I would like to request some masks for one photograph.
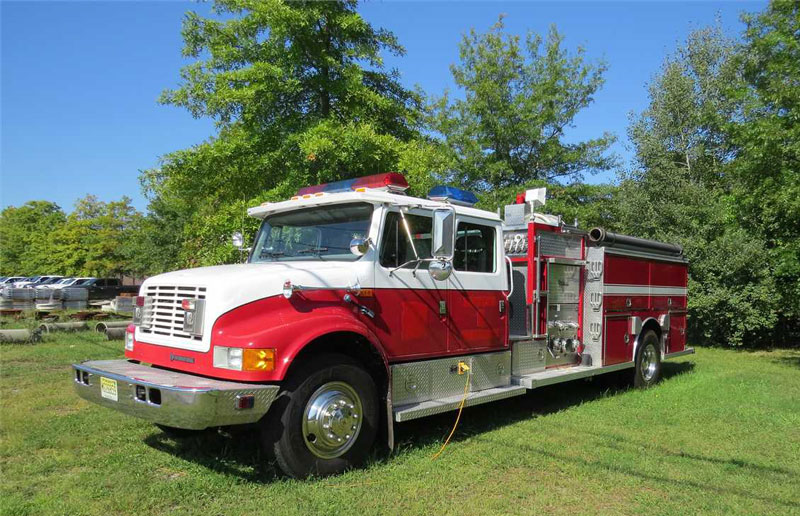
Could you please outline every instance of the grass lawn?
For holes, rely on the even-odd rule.
[[[397,425],[398,450],[390,457],[376,455],[367,468],[331,478],[307,481],[280,478],[272,465],[263,462],[252,432],[246,430],[226,437],[212,431],[186,440],[172,440],[148,423],[84,402],[73,393],[69,363],[122,356],[122,341],[106,342],[101,335],[87,332],[47,337],[37,345],[4,345],[0,347],[1,375],[0,511],[4,514],[443,514],[734,514],[800,514],[800,351],[752,353],[700,348],[696,355],[665,364],[663,382],[648,391],[609,388],[610,381],[581,381],[545,388],[507,401],[466,409],[452,443],[436,462],[430,459],[452,426],[454,413]]]

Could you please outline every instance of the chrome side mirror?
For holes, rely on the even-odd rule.
[[[455,211],[452,209],[438,209],[434,211],[432,234],[432,255],[435,259],[447,261],[452,261],[454,254],[455,216]]]
[[[371,238],[353,238],[350,243],[350,252],[357,256],[363,256],[369,249],[371,242]]]
[[[452,264],[450,261],[434,259],[429,265],[428,269],[429,273],[434,280],[440,281],[444,281],[449,278],[452,272]]]
[[[234,247],[238,249],[242,249],[244,246],[244,241],[243,236],[241,232],[235,232],[232,236],[232,243]]]

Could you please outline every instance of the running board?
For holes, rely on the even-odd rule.
[[[686,355],[694,354],[695,352],[694,348],[687,348],[681,351],[670,353],[665,354],[664,356],[664,360],[667,360],[675,358]]]
[[[457,395],[433,400],[393,407],[395,422],[402,422],[458,409],[464,395]],[[464,403],[465,407],[473,406],[504,399],[524,394],[527,390],[521,386],[512,385],[487,389],[470,393]]]
[[[609,366],[599,367],[575,366],[575,367],[551,369],[526,375],[516,376],[512,376],[512,384],[525,387],[527,389],[533,389],[553,384],[584,378],[615,371],[630,368],[634,366],[634,362],[627,362]]]

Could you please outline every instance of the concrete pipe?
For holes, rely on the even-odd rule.
[[[126,328],[107,328],[105,332],[107,340],[122,340],[125,336]]]
[[[86,322],[69,322],[67,323],[45,323],[40,325],[39,328],[41,331],[47,333],[63,331],[82,331],[88,329],[88,326]]]
[[[107,321],[103,322],[100,322],[95,325],[95,330],[98,332],[104,332],[108,329],[113,328],[127,328],[128,325],[132,323],[132,321]]]
[[[0,330],[0,342],[17,343],[38,342],[41,338],[41,333],[39,329],[34,330],[22,329],[10,329],[6,330]]]

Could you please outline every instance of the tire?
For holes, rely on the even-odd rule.
[[[657,383],[660,378],[661,370],[661,363],[660,342],[656,333],[652,330],[649,330],[642,335],[641,342],[637,348],[635,367],[634,386],[638,388],[648,388]]]
[[[164,433],[170,437],[178,439],[191,437],[197,435],[203,431],[201,430],[197,430],[185,429],[163,425],[161,424],[156,424],[154,425]]]
[[[343,355],[327,354],[315,358],[290,376],[270,411],[260,423],[262,442],[267,452],[274,457],[280,469],[288,476],[301,479],[313,475],[325,476],[337,474],[362,464],[373,446],[378,427],[379,409],[376,385],[371,377],[358,363]]]

